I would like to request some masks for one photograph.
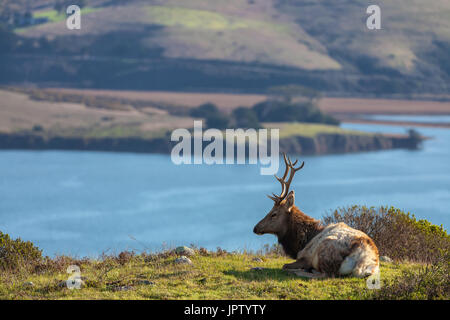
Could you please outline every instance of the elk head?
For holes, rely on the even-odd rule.
[[[293,164],[284,152],[283,154],[286,167],[283,177],[279,179],[275,174],[275,178],[281,183],[282,189],[281,194],[278,196],[274,194],[267,196],[274,201],[274,206],[270,211],[253,229],[254,233],[260,235],[268,233],[278,235],[282,235],[287,231],[289,216],[294,205],[294,191],[289,191],[290,185],[296,172],[303,168],[304,162],[297,168],[293,167],[297,164],[298,160],[296,160]],[[288,181],[285,180],[290,170]]]

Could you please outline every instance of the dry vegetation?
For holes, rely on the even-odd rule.
[[[36,96],[32,99],[23,93],[0,90],[0,99],[1,103],[0,114],[0,132],[7,133],[30,132],[37,134],[44,133],[52,135],[56,134],[62,136],[84,136],[88,137],[121,135],[132,136],[152,137],[164,135],[166,131],[175,128],[192,126],[192,120],[188,117],[179,117],[172,115],[160,108],[148,104],[139,109],[129,105],[115,101],[107,101],[95,98],[73,102],[63,102],[57,99],[53,102],[36,100]]]
[[[134,91],[106,90],[58,89],[55,88],[46,90],[53,92],[80,94],[88,96],[100,96],[168,103],[168,104],[181,105],[192,107],[209,102],[213,103],[223,110],[229,112],[235,108],[241,106],[245,106],[249,107],[265,100],[268,96],[261,94],[206,93],[174,92],[150,91]],[[356,115],[361,114],[415,114],[419,115],[430,114],[450,114],[450,102],[392,99],[349,98],[321,98],[318,103],[320,109],[325,112],[332,114]]]

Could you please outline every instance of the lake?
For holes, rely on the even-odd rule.
[[[174,166],[168,155],[86,152],[35,151],[0,151],[0,230],[13,236],[32,241],[48,255],[67,254],[78,256],[96,256],[102,253],[117,253],[123,250],[152,251],[174,246],[193,244],[211,249],[219,246],[227,250],[260,249],[265,244],[276,243],[276,238],[270,235],[258,236],[252,233],[253,226],[271,209],[272,201],[265,195],[280,191],[280,184],[271,176],[261,176],[257,165]],[[399,150],[352,154],[299,157],[306,162],[304,169],[297,173],[292,186],[296,193],[296,204],[306,213],[317,218],[335,208],[357,204],[371,206],[392,205],[413,213],[419,218],[425,218],[448,229],[450,222],[450,129],[416,127],[417,131],[434,138],[425,142],[422,149],[417,151]],[[407,127],[345,123],[342,127],[375,132],[405,132]]]

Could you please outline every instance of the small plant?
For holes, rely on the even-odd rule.
[[[23,241],[19,238],[15,240],[12,240],[9,235],[4,233],[0,232],[0,270],[14,272],[18,271],[27,270],[33,268],[41,262],[43,258],[41,250],[28,241]]]
[[[417,271],[407,270],[403,271],[401,276],[396,278],[384,285],[381,289],[374,292],[370,298],[375,299],[391,300],[406,299],[410,300],[415,299],[443,299],[447,300],[450,299],[450,256],[447,251],[447,254],[442,256],[435,264],[425,266]]]

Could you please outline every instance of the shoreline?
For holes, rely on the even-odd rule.
[[[346,123],[371,124],[391,125],[394,126],[404,126],[413,127],[411,126],[420,127],[445,128],[449,128],[450,130],[450,123],[429,123],[419,122],[397,121],[376,120],[354,119],[356,118],[349,119],[344,117],[341,121]]]
[[[17,134],[0,133],[0,150],[56,150],[79,151],[120,152],[145,153],[170,154],[173,147],[179,142],[171,142],[169,137],[148,139],[137,137],[109,138],[63,137],[58,136],[46,137],[30,134]],[[280,152],[301,155],[315,155],[340,154],[397,149],[406,149],[413,150],[418,149],[421,143],[426,137],[415,138],[407,135],[369,134],[347,134],[326,133],[311,137],[297,135],[279,139],[279,146]],[[202,144],[202,150],[209,144]]]

